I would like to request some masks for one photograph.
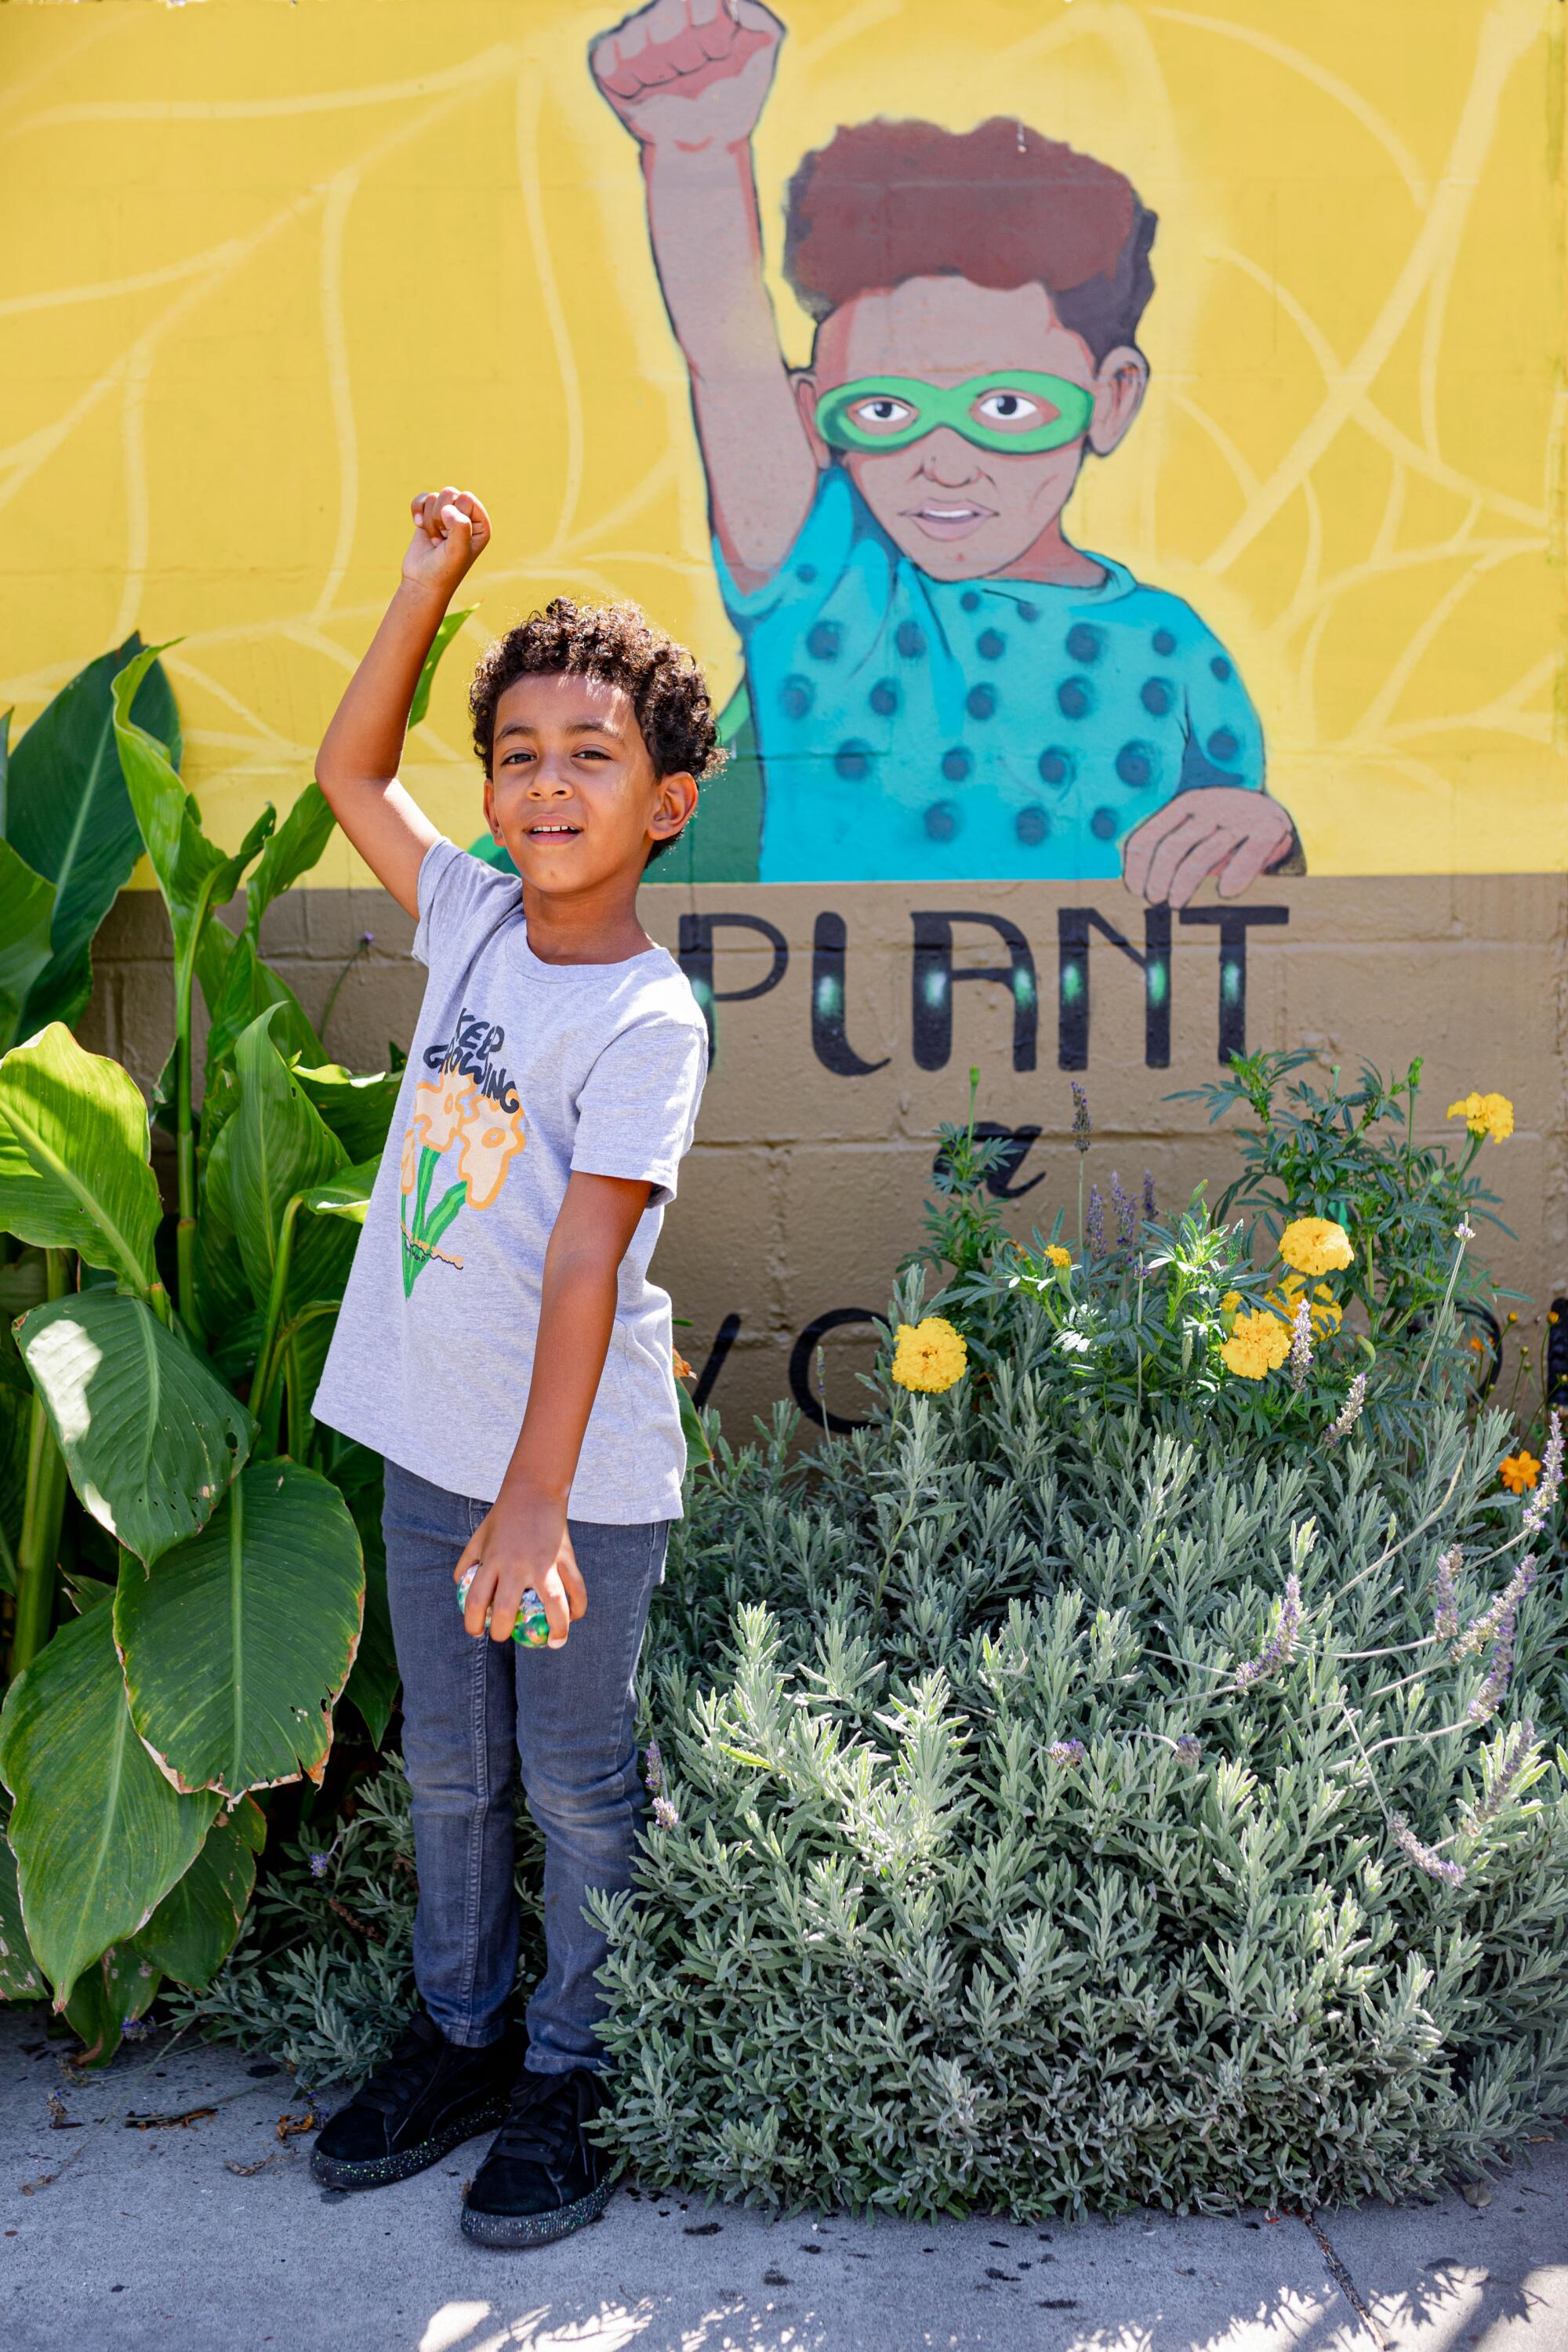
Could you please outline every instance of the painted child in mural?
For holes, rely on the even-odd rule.
[[[759,878],[784,881],[1123,877],[1138,896],[1181,904],[1210,876],[1228,897],[1299,856],[1289,815],[1265,793],[1263,731],[1230,656],[1189,604],[1068,541],[1061,519],[1089,452],[1109,457],[1133,425],[1150,373],[1134,336],[1153,285],[1149,258],[1157,224],[1123,174],[1006,118],[956,134],[926,122],[872,121],[841,130],[797,169],[787,192],[784,273],[816,325],[811,366],[786,369],[764,280],[751,142],[785,29],[757,0],[655,0],[594,44],[590,65],[602,94],[641,146],[653,255],[669,316],[689,366],[723,597],[741,637],[763,788]]]

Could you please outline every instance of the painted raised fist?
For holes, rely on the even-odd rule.
[[[765,100],[785,28],[759,0],[651,0],[595,42],[590,52],[591,71],[607,102],[640,142],[679,142],[682,147],[732,146],[751,138]]]

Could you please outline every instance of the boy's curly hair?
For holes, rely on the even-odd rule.
[[[524,676],[563,673],[593,677],[623,688],[630,700],[657,777],[687,772],[701,785],[725,763],[706,680],[690,654],[650,623],[638,606],[629,602],[600,606],[580,605],[568,597],[558,597],[515,626],[489,649],[476,669],[469,694],[474,748],[488,775],[490,767],[497,706],[507,688]],[[668,841],[653,845],[648,862],[673,845]]]

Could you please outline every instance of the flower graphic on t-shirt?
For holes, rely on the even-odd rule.
[[[419,1134],[421,1144],[439,1154],[445,1152],[461,1131],[476,1103],[476,1087],[459,1072],[446,1072],[437,1083],[419,1083],[415,1091],[413,1129]]]
[[[457,1173],[467,1184],[467,1206],[479,1212],[489,1207],[504,1185],[511,1160],[525,1147],[525,1125],[521,1108],[508,1116],[485,1097],[477,1097],[462,1128]]]
[[[486,1059],[481,1065],[470,1059],[468,1068],[445,1067],[435,1079],[417,1083],[401,1150],[400,1188],[405,1203],[400,1213],[404,1287],[407,1297],[423,1269],[436,1260],[460,1271],[462,1258],[438,1246],[464,1207],[481,1213],[492,1206],[504,1188],[510,1164],[525,1146],[525,1121],[509,1073]],[[465,1013],[465,1025],[475,1033],[484,1032],[487,1052],[501,1045],[503,1032]],[[437,1177],[446,1159],[448,1181],[437,1191]],[[456,1146],[456,1168],[447,1157]]]

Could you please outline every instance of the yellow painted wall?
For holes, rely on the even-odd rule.
[[[98,5],[0,7],[0,693],[24,723],[75,667],[131,630],[184,640],[168,659],[187,725],[188,773],[216,828],[233,840],[264,799],[289,797],[395,574],[411,490],[453,479],[481,490],[497,523],[472,639],[552,589],[636,595],[731,684],[737,648],[716,594],[683,372],[650,268],[635,151],[591,87],[584,54],[610,12],[568,0],[100,1]],[[1264,718],[1273,788],[1294,812],[1314,876],[1555,871],[1568,848],[1563,700],[1562,478],[1552,453],[1562,395],[1562,8],[1552,0],[786,0],[789,36],[756,149],[772,264],[786,175],[840,121],[909,112],[960,128],[1002,109],[1125,168],[1162,216],[1155,299],[1144,326],[1153,385],[1130,441],[1078,494],[1075,533],[1194,602],[1234,650]],[[465,838],[478,817],[455,659],[408,770],[442,824]],[[805,358],[807,324],[774,279],[789,355]],[[316,880],[356,878],[340,843]]]

